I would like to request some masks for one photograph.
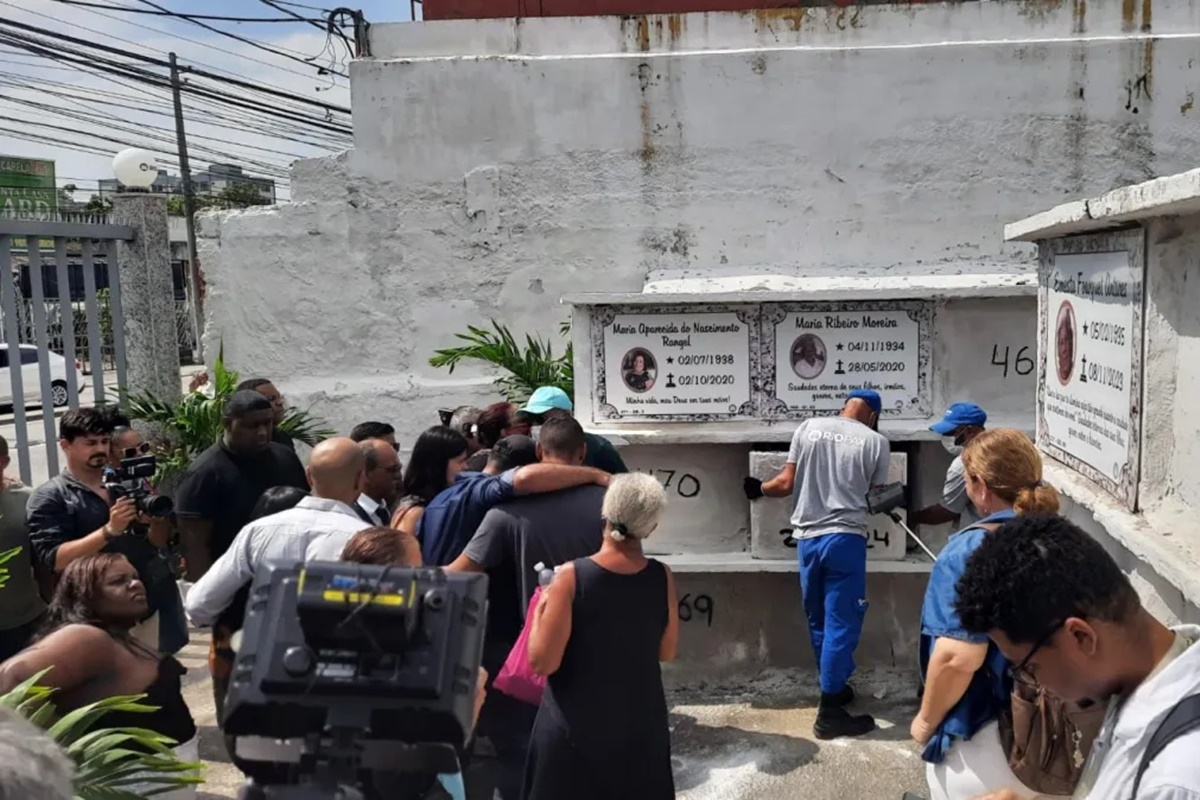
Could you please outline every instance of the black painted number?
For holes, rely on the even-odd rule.
[[[700,493],[702,486],[698,478],[692,474],[671,469],[642,469],[641,471],[656,477],[663,485],[664,489],[669,491],[673,490],[680,497],[686,499],[696,498]]]
[[[780,529],[779,533],[783,539],[784,545],[789,548],[798,548],[798,541],[793,536],[793,529],[791,528]]]
[[[890,531],[886,529],[882,531],[877,529],[873,529],[871,537],[868,539],[867,548],[872,549],[878,544],[882,544],[886,549],[890,544]]]
[[[1008,378],[1011,366],[1012,372],[1018,376],[1027,376],[1033,371],[1035,365],[1033,360],[1029,355],[1030,346],[1024,346],[1016,351],[1015,357],[1011,357],[1011,347],[1006,345],[1002,355],[998,344],[994,344],[991,361],[992,365],[1002,368],[1002,377]]]
[[[715,605],[711,597],[703,594],[692,597],[690,593],[684,595],[678,602],[678,617],[683,622],[689,622],[698,616],[706,621],[706,627],[712,627]]]

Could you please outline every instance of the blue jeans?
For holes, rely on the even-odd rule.
[[[866,600],[866,538],[860,534],[839,533],[798,540],[800,580],[811,641],[819,669],[821,692],[829,694],[840,692],[855,669],[854,652],[858,645],[868,604]]]

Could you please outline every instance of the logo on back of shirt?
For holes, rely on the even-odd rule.
[[[839,444],[849,444],[862,448],[866,442],[864,438],[857,436],[814,429],[807,434],[808,441],[814,443],[822,440]]]

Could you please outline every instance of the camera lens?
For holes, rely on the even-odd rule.
[[[173,503],[170,498],[162,495],[151,495],[141,498],[139,503],[140,509],[144,513],[150,516],[157,517],[162,517],[169,516],[173,511]]]

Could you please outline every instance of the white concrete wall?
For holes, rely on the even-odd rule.
[[[344,429],[365,417],[393,420],[406,443],[436,418],[436,407],[481,400],[490,393],[482,372],[467,368],[452,376],[426,365],[433,349],[453,344],[453,333],[492,317],[557,339],[558,297],[566,291],[639,291],[650,270],[701,269],[818,274],[921,274],[1019,271],[1032,263],[1032,247],[1001,242],[1002,224],[1062,200],[1192,166],[1200,137],[1192,96],[1200,0],[1161,0],[1150,4],[993,2],[630,18],[493,20],[374,26],[374,58],[352,64],[355,148],[343,156],[296,166],[293,204],[210,216],[202,227],[201,258],[208,282],[208,353],[223,339],[229,360],[242,371],[272,375],[290,396]]]

